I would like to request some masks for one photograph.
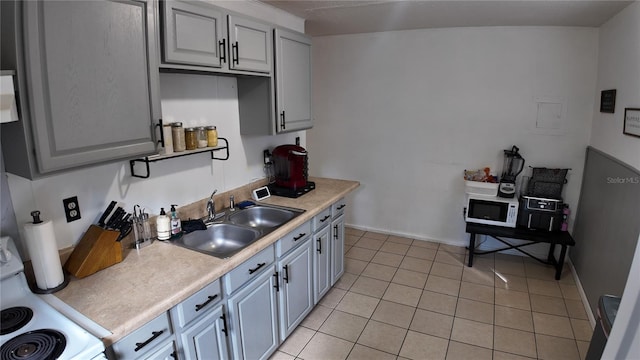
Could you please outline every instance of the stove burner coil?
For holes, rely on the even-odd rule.
[[[24,333],[9,340],[0,347],[0,356],[1,360],[55,360],[62,354],[66,346],[66,339],[64,335],[56,330],[46,329],[41,329]]]
[[[5,335],[13,332],[21,328],[30,322],[33,316],[33,312],[30,308],[26,307],[19,306],[5,309],[0,312],[0,335]]]

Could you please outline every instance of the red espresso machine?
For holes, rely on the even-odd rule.
[[[308,181],[308,153],[303,147],[296,145],[279,145],[272,152],[272,159],[274,164],[275,182],[269,185],[269,190],[273,195],[294,198],[301,196],[315,188],[315,183]]]

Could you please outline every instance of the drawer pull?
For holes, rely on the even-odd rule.
[[[300,233],[299,236],[293,238],[293,241],[296,241],[304,237],[305,235],[306,237],[306,233]]]
[[[320,220],[321,223],[326,221],[327,220],[331,217],[330,215],[326,215],[325,217]]]
[[[136,348],[133,350],[136,352],[140,350],[146,346],[154,340],[160,336],[164,333],[164,330],[160,330],[162,331],[152,331],[152,337],[147,340],[144,342],[140,343],[136,343]]]
[[[199,311],[210,303],[218,297],[218,294],[216,294],[212,296],[208,296],[208,298],[204,303],[195,305],[195,310],[196,312]]]
[[[321,238],[318,238],[317,241],[317,252],[320,254],[322,254],[322,243]]]
[[[261,268],[267,264],[264,262],[262,263],[257,264],[257,267],[253,269],[249,269],[249,274],[252,274],[257,271]]]
[[[338,210],[342,210],[345,206],[346,208],[346,204],[342,204],[338,206],[337,209]]]

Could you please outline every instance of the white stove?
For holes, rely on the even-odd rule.
[[[0,256],[0,305],[1,312],[0,328],[0,360],[38,360],[42,359],[79,360],[91,360],[106,359],[104,352],[105,348],[101,340],[78,325],[53,307],[40,296],[30,292],[24,273],[24,267],[12,239],[3,237],[2,242],[8,241],[9,257],[3,252]]]

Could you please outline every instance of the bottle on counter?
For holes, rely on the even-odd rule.
[[[197,136],[196,128],[191,127],[185,129],[185,138],[186,150],[194,150],[198,147]]]
[[[176,208],[177,205],[173,204],[171,206],[171,218],[170,222],[171,226],[171,231],[172,237],[179,237],[179,236],[182,231],[181,225],[181,221],[178,215]]]
[[[218,146],[218,134],[216,126],[208,126],[207,129],[207,146],[210,147],[214,147]]]
[[[166,215],[164,208],[161,208],[160,215],[157,216],[156,220],[156,224],[157,236],[158,240],[167,240],[171,238],[171,224],[170,217]]]
[[[197,130],[197,147],[199,148],[203,148],[207,147],[208,142],[207,139],[207,131],[205,127],[198,127]]]
[[[174,152],[181,152],[186,150],[185,137],[185,133],[181,122],[175,122],[171,124],[172,128],[172,134],[173,148]]]

